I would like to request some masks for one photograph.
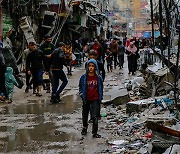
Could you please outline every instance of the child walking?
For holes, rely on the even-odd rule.
[[[14,90],[14,85],[17,86],[18,86],[18,84],[13,74],[13,69],[11,67],[7,67],[6,69],[5,78],[5,85],[8,98],[8,103],[11,103],[12,101]]]
[[[102,136],[98,134],[97,135],[98,127],[98,118],[100,110],[100,104],[102,100],[103,96],[103,82],[102,78],[99,74],[98,66],[96,60],[92,59],[90,59],[87,63],[86,72],[85,74],[81,76],[79,83],[79,93],[83,101],[82,112],[82,116],[83,128],[81,133],[82,135],[86,135],[87,134],[88,124],[88,118],[89,112],[91,112],[92,118],[93,123],[92,132],[94,138],[99,138]]]
[[[113,55],[111,51],[110,52],[110,48],[107,48],[105,56],[105,58],[107,62],[107,68],[108,72],[111,71],[112,73],[112,67]]]

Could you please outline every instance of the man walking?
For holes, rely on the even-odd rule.
[[[114,65],[114,69],[116,69],[117,63],[117,57],[118,45],[115,39],[113,39],[110,44],[109,47],[110,47],[110,51],[111,51],[113,55]]]
[[[120,69],[123,68],[124,60],[125,47],[124,46],[122,42],[123,41],[119,41],[118,54],[119,67]]]
[[[44,53],[40,50],[38,48],[35,42],[30,42],[28,46],[30,51],[30,52],[27,57],[26,64],[26,68],[29,75],[32,75],[33,81],[33,93],[37,95],[35,96],[42,96],[41,92],[41,88],[43,81],[43,68],[45,67],[47,70],[47,66],[45,61],[45,57]],[[37,94],[36,92],[35,90],[37,90]],[[44,67],[43,65],[44,63]]]
[[[51,43],[52,39],[49,35],[45,35],[44,39],[44,43],[40,46],[40,50],[42,50],[46,56],[46,57],[45,61],[46,59],[46,65],[47,63],[48,70],[50,70],[49,67],[50,69],[50,60],[51,59],[47,58],[47,55],[49,55],[53,52],[55,47],[53,47],[55,46]],[[47,91],[47,93],[50,93],[50,79],[44,86]],[[51,79],[51,75],[50,71],[49,72],[49,76]]]
[[[60,42],[59,45],[59,47],[53,51],[51,55],[49,56],[51,64],[52,76],[53,81],[52,82],[52,89],[51,100],[49,100],[53,103],[57,103],[61,101],[60,98],[60,94],[66,86],[68,82],[67,78],[63,70],[63,65],[66,66],[65,63],[65,58],[64,60],[65,53],[63,49],[65,46],[66,45],[62,42]],[[63,81],[62,82],[62,83],[59,88],[59,80]]]

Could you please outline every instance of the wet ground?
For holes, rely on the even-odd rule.
[[[80,132],[82,131],[81,106],[82,102],[78,95],[78,82],[80,77],[84,72],[84,66],[81,67],[73,69],[73,76],[68,76],[68,80],[69,82],[64,91],[61,98],[62,100],[60,104],[53,104],[53,105],[49,102],[50,98],[50,94],[46,94],[43,90],[43,96],[40,98],[33,95],[32,92],[24,93],[24,89],[15,89],[14,101],[13,104],[7,105],[0,104],[1,108],[0,121],[0,153],[24,153],[48,153],[52,154],[57,153],[71,153],[75,154],[86,153],[90,154],[93,153],[109,153],[109,145],[107,144],[108,140],[114,139],[114,135],[111,129],[107,128],[107,118],[102,117],[99,123],[99,133],[103,137],[99,139],[94,139],[91,134],[92,124],[89,124],[88,132],[87,136],[83,137]],[[131,75],[129,76],[127,72],[127,64],[126,62],[124,69],[119,70],[118,68],[112,72],[106,74],[106,79],[104,83],[104,89],[105,93],[104,99],[108,99],[111,94],[110,90],[114,89],[116,90],[126,80],[134,77]]]
[[[51,105],[49,100],[30,100],[24,104],[18,105],[10,105],[3,108],[3,113],[0,117],[0,152],[4,153],[7,152],[29,152],[33,153],[38,151],[54,153],[55,152],[59,152],[71,144],[67,142],[77,141],[79,137],[77,135],[78,133],[76,132],[77,128],[73,129],[74,125],[79,119],[74,120],[70,115],[76,112],[81,112],[78,111],[81,106],[80,102],[77,96],[73,96],[68,96],[63,98],[61,103],[56,105]]]

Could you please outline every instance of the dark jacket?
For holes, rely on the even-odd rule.
[[[42,50],[45,55],[49,55],[52,54],[52,53],[54,50],[55,49],[53,44],[51,42],[47,43],[45,42],[40,46],[40,50]],[[50,70],[50,59],[46,57],[46,64],[48,68],[46,69],[49,70]]]
[[[27,71],[38,71],[45,68],[46,70],[47,66],[46,68],[45,56],[44,53],[40,50],[38,48],[38,50],[30,52],[27,57],[26,63],[26,67]]]
[[[51,68],[54,69],[63,69],[63,65],[66,66],[64,57],[65,55],[65,53],[62,49],[58,48],[56,49],[52,52],[50,60]]]
[[[79,81],[79,93],[83,101],[83,103],[86,103],[87,87],[87,81],[88,67],[87,67],[86,68],[86,73],[83,75],[81,77]],[[96,67],[96,73],[98,77],[98,86],[99,98],[99,102],[101,102],[103,98],[103,81],[101,75],[99,75],[98,64],[97,66],[97,61],[93,59],[90,59],[87,63],[87,65],[88,66],[89,63],[94,63]]]
[[[125,52],[125,49],[124,44],[123,46],[122,44],[118,46],[118,54],[119,56],[123,56]]]
[[[45,55],[50,55],[54,50],[54,46],[51,42],[49,43],[44,42],[40,47],[40,51],[41,49],[43,51]]]
[[[106,60],[109,61],[113,61],[113,56],[111,51],[107,51],[109,52],[106,52]]]

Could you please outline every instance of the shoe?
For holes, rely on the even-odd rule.
[[[92,123],[93,123],[93,119],[92,118],[87,122]]]
[[[52,104],[56,104],[60,102],[56,99],[52,98],[51,97],[50,101]]]
[[[29,92],[29,88],[27,87],[26,86],[25,93],[28,93]]]
[[[12,99],[9,99],[5,101],[6,103],[11,104],[12,103]]]
[[[59,103],[59,101],[58,101],[56,96],[51,96],[50,102],[53,104]]]
[[[69,73],[70,76],[72,76],[72,73]]]
[[[59,103],[61,101],[60,97],[58,97],[60,96],[56,97],[56,99]]]
[[[87,133],[87,129],[85,128],[83,128],[81,132],[82,135],[86,135]]]
[[[53,105],[54,104],[60,103],[55,99],[50,99],[50,101]]]
[[[33,90],[33,94],[37,94],[37,91],[35,90]]]
[[[40,93],[36,93],[36,96],[40,96],[39,97],[43,95]]]
[[[93,133],[93,138],[101,138],[101,135],[100,135],[96,133],[94,135]]]

